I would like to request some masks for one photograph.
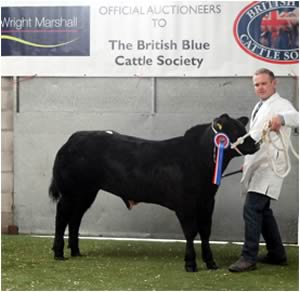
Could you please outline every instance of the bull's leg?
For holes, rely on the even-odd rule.
[[[55,236],[53,245],[54,257],[55,259],[62,260],[64,259],[64,233],[70,217],[71,211],[71,204],[66,199],[62,198],[61,198],[57,204],[56,216],[55,225]]]
[[[91,205],[93,202],[97,194],[93,194],[88,196],[82,197],[82,199],[78,199],[72,213],[72,215],[69,222],[69,247],[71,250],[71,256],[81,256],[80,250],[79,247],[79,230],[82,218],[84,214]]]
[[[189,214],[190,215],[181,215],[177,214],[177,216],[179,220],[183,230],[186,240],[185,261],[185,270],[188,272],[197,272],[196,254],[194,246],[194,240],[198,232],[197,229],[197,222],[195,217]]]
[[[213,255],[210,246],[209,239],[207,239],[207,237],[202,235],[201,237],[202,245],[201,243],[202,251],[202,258],[204,262],[205,262],[208,269],[218,269],[218,265],[215,262],[213,258]]]
[[[213,258],[213,255],[210,246],[209,240],[211,232],[212,219],[212,215],[214,207],[214,200],[206,204],[205,210],[201,210],[201,211],[198,215],[198,227],[201,239],[202,257],[203,261],[205,262],[208,269],[218,269],[218,267]]]
[[[72,216],[69,223],[69,244],[68,246],[71,250],[71,256],[81,256],[80,250],[79,247],[79,241],[78,237],[79,235],[79,231],[81,220],[83,216],[83,213],[80,214],[76,212],[77,214]]]

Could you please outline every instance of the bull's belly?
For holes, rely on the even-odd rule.
[[[130,181],[122,182],[121,181],[117,184],[104,184],[101,189],[112,194],[122,198],[123,200],[132,201],[138,203],[146,203],[157,204],[168,208],[174,210],[175,206],[178,205],[178,200],[182,195],[179,187],[176,188],[176,184],[163,184],[143,183],[138,183],[134,181]]]

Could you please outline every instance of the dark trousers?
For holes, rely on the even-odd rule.
[[[258,253],[259,247],[260,234],[262,234],[265,240],[268,252],[268,256],[277,259],[286,259],[286,255],[285,250],[282,243],[280,233],[275,219],[272,211],[270,207],[271,199],[265,195],[259,193],[253,192],[248,192],[246,198],[244,206],[244,210],[245,234],[245,239],[242,251],[242,256],[247,260],[252,262],[256,262]]]

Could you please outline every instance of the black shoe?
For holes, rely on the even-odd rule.
[[[256,269],[256,263],[254,262],[247,261],[244,257],[240,257],[240,259],[236,262],[233,264],[229,266],[229,271],[234,272],[244,272],[254,270]]]
[[[285,258],[281,258],[281,259],[273,257],[266,255],[268,256],[264,256],[258,257],[258,260],[259,262],[264,264],[279,265],[283,266],[288,265],[287,259]]]

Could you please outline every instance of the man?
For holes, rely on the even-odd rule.
[[[285,165],[284,154],[277,149],[271,144],[262,143],[259,151],[252,155],[246,155],[243,167],[243,174],[241,182],[242,186],[242,193],[246,195],[244,207],[245,238],[240,259],[229,267],[230,272],[242,272],[256,269],[257,256],[258,254],[260,234],[262,234],[265,240],[268,253],[261,261],[271,264],[283,265],[287,264],[287,257],[281,239],[278,227],[270,206],[272,199],[278,200],[283,181],[283,178],[275,174],[268,157],[276,160],[276,165],[281,168]],[[250,126],[250,132],[253,139],[259,141],[261,137],[261,131],[267,123],[271,130],[270,135],[273,142],[282,149],[278,135],[280,129],[286,136],[285,140],[290,139],[291,127],[299,127],[299,114],[288,100],[280,97],[276,90],[276,86],[277,82],[273,72],[263,68],[256,71],[253,77],[253,81],[255,92],[260,100],[254,108],[251,115]]]

